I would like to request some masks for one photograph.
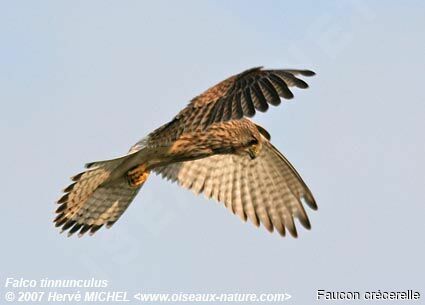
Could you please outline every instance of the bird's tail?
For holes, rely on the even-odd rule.
[[[149,173],[140,166],[129,171],[126,170],[132,154],[120,158],[104,161],[90,163],[86,165],[87,170],[71,178],[74,182],[68,186],[64,191],[65,194],[58,200],[59,207],[56,211],[57,215],[54,221],[57,227],[61,227],[63,231],[69,230],[68,235],[78,232],[80,236],[89,231],[90,235],[94,233],[104,225],[109,228],[116,222],[132,201],[148,177]]]

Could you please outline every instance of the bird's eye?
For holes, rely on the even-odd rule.
[[[258,144],[258,139],[254,138],[249,142],[250,147],[251,145],[255,145]]]

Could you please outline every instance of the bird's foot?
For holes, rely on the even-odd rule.
[[[143,164],[132,169],[127,172],[127,178],[128,182],[131,187],[138,187],[142,185],[147,179],[150,173]]]

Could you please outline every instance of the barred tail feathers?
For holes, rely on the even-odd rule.
[[[147,178],[148,173],[142,173],[144,180],[138,180],[138,185],[130,184],[124,169],[124,173],[115,178],[115,173],[122,171],[132,154],[120,158],[104,161],[90,163],[86,165],[87,170],[71,178],[74,182],[67,187],[64,191],[65,194],[58,200],[59,207],[56,211],[57,215],[54,220],[56,227],[61,227],[62,231],[68,230],[68,237],[77,232],[79,236],[87,232],[93,234],[103,226],[111,227],[124,212],[137,194]]]

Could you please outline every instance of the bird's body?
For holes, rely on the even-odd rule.
[[[255,147],[260,148],[263,140],[257,126],[251,120],[244,119],[219,123],[215,123],[205,130],[196,130],[192,132],[183,133],[178,137],[171,140],[164,141],[152,140],[151,137],[159,137],[155,132],[149,136],[143,139],[130,149],[130,156],[110,178],[111,181],[129,172],[142,175],[145,172],[150,172],[151,170],[177,162],[184,162],[209,157],[216,154],[238,154],[247,153],[254,157],[251,150]],[[158,129],[159,134],[164,133],[164,126]]]
[[[173,120],[154,131],[133,146],[127,155],[115,159],[87,164],[87,170],[73,178],[74,183],[65,189],[65,195],[58,201],[61,205],[57,210],[56,225],[72,233],[96,232],[102,225],[110,226],[119,218],[137,194],[152,171],[198,193],[202,192],[207,196],[222,202],[234,213],[238,215],[245,221],[248,217],[257,227],[261,222],[270,232],[275,228],[284,236],[286,229],[294,236],[298,235],[292,218],[297,218],[307,228],[311,227],[301,201],[303,201],[315,210],[316,206],[313,196],[294,168],[270,142],[270,136],[267,131],[247,118],[253,116],[256,110],[266,111],[269,105],[279,105],[280,97],[292,98],[292,94],[287,87],[294,86],[305,89],[308,85],[294,75],[313,75],[312,71],[300,70],[265,70],[254,68],[227,79],[192,100]]]

